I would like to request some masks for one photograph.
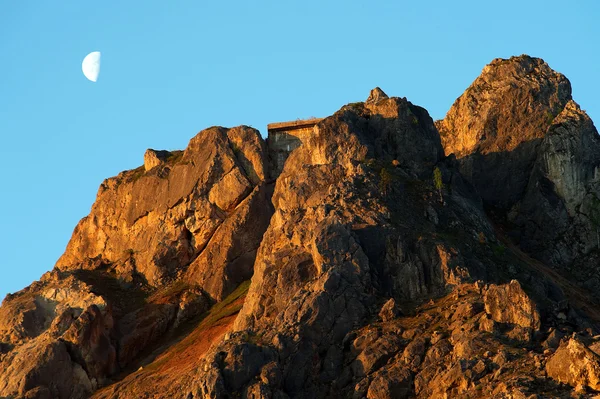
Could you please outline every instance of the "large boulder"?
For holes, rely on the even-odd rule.
[[[509,284],[501,285],[492,284],[485,292],[484,297],[484,306],[489,319],[484,319],[481,321],[493,324],[493,322],[498,323],[509,337],[515,339],[523,341],[529,341],[535,331],[539,331],[541,326],[541,318],[535,303],[522,289],[520,283],[516,280],[512,280]],[[483,331],[487,327],[482,327]],[[491,327],[492,332],[495,328]]]
[[[581,386],[588,387],[596,391],[600,390],[600,357],[579,340],[571,338],[567,341],[564,341],[548,361],[546,365],[546,371],[550,377],[559,382],[569,384],[574,387]]]
[[[165,150],[161,150],[147,149],[144,155],[144,167],[146,171],[150,170],[165,163],[170,157],[174,155],[170,152]]]
[[[484,302],[485,310],[491,317],[496,322],[513,324],[534,330],[540,330],[540,316],[535,303],[523,290],[517,280],[512,280],[509,284],[501,285],[491,285],[486,291],[484,297]]]

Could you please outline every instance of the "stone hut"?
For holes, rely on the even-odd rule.
[[[272,123],[267,126],[268,132],[267,144],[274,163],[273,170],[277,177],[283,169],[284,164],[291,152],[302,144],[307,139],[314,134],[314,128],[323,118],[312,118],[312,119],[292,121],[288,122]]]

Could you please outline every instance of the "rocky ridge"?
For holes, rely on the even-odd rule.
[[[454,104],[443,121],[434,122],[425,110],[404,98],[389,97],[379,88],[374,89],[366,102],[349,104],[317,124],[312,135],[290,154],[278,176],[271,176],[268,147],[257,130],[247,127],[206,129],[191,140],[185,151],[146,151],[143,166],[103,181],[89,216],[81,220],[56,268],[26,289],[6,297],[0,308],[0,398],[130,398],[147,397],[216,398],[446,398],[516,398],[593,397],[600,388],[600,317],[595,296],[598,286],[598,197],[597,168],[600,161],[600,140],[591,120],[572,99],[570,82],[539,59],[522,56],[493,61]]]
[[[498,59],[493,61],[453,105],[445,118],[437,123],[446,154],[455,154],[461,174],[473,184],[497,222],[502,223],[513,240],[528,253],[563,272],[568,272],[571,278],[588,283],[587,288],[593,291],[600,278],[597,273],[599,241],[597,232],[600,219],[598,175],[600,144],[600,138],[591,118],[572,100],[570,83],[565,76],[552,70],[543,60],[521,55],[507,60]]]

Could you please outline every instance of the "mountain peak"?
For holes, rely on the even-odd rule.
[[[383,99],[385,99],[389,98],[387,94],[381,89],[378,86],[370,91],[369,97],[367,98],[366,103],[375,103]]]
[[[447,154],[454,153],[460,157],[474,152],[487,153],[513,150],[522,143],[543,137],[553,117],[559,114],[571,98],[571,84],[565,76],[553,70],[541,59],[524,55],[507,59],[496,59],[486,66],[480,75],[454,103],[443,120],[437,124]]]

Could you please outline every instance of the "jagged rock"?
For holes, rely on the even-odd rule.
[[[589,349],[581,342],[573,338],[561,344],[559,348],[549,360],[546,365],[546,371],[550,377],[560,382],[569,384],[575,387],[579,385],[583,385],[595,390],[600,390],[600,357],[595,353]]]
[[[190,264],[186,273],[185,279],[192,284],[198,285],[215,300],[222,300],[242,282],[247,280],[253,275],[253,268],[258,246],[269,223],[272,213],[272,207],[270,200],[272,187],[268,185],[262,185],[255,188],[236,208],[233,215],[221,223],[200,255]]]
[[[109,268],[118,272],[126,270],[153,286],[160,286],[186,269],[203,251],[209,242],[219,245],[212,237],[224,222],[237,223],[239,211],[232,209],[254,191],[264,190],[266,147],[257,130],[243,126],[234,129],[212,128],[203,131],[193,138],[184,152],[167,158],[162,168],[153,168],[147,171],[139,169],[123,173],[102,183],[90,215],[78,224],[64,254],[56,263],[60,270]],[[253,254],[260,242],[249,240],[237,251]],[[204,262],[199,268],[214,270],[229,267],[228,263],[210,264]],[[268,217],[269,209],[268,198],[263,195],[259,199],[266,201],[261,205]],[[135,266],[133,270],[119,266],[127,262]],[[235,287],[231,283],[227,288],[215,289],[219,291],[229,291]],[[230,251],[226,243],[221,243],[222,251]],[[260,237],[260,225],[254,228]]]
[[[407,368],[403,368],[398,365],[393,365],[393,366],[385,368],[376,373],[372,381],[369,386],[367,393],[367,399],[399,399],[410,398],[412,395],[412,374]]]
[[[573,101],[569,101],[561,112],[553,121],[539,147],[528,187],[523,199],[511,211],[509,215],[510,220],[522,229],[520,245],[535,256],[552,264],[571,269],[585,280],[589,269],[586,265],[596,263],[593,253],[600,245],[597,226],[600,219],[600,186],[598,182],[598,168],[600,164],[600,138],[596,129],[587,114]],[[574,261],[579,267],[570,267]]]
[[[546,349],[555,349],[559,346],[561,341],[564,336],[565,335],[558,330],[554,329],[548,336],[547,339],[543,342],[542,346]]]
[[[144,307],[123,317],[118,323],[117,328],[121,335],[119,342],[119,351],[118,362],[121,367],[125,367],[143,350],[151,344],[157,341],[167,330],[175,320],[177,309],[175,305],[171,304],[149,304]]]
[[[589,276],[595,272],[588,266],[597,264],[598,258],[594,252],[600,245],[600,236],[597,232],[600,199],[597,172],[600,160],[600,136],[590,119],[571,98],[571,87],[567,78],[551,69],[543,60],[523,55],[506,60],[498,59],[492,62],[453,105],[444,119],[437,124],[446,153],[455,153],[461,173],[475,186],[487,205],[496,209],[497,215],[508,220],[515,227],[510,233],[525,251],[586,283],[590,291],[597,292],[598,282]]]
[[[487,314],[486,315],[482,315],[479,321],[479,330],[491,333],[495,333],[497,330],[497,325],[495,321],[491,318],[491,315]]]
[[[484,200],[495,206],[507,208],[521,198],[528,183],[531,170],[536,157],[536,149],[552,122],[571,98],[571,86],[566,77],[553,71],[543,60],[521,55],[508,60],[497,59],[485,67],[482,73],[455,102],[443,120],[437,123],[446,154],[454,153],[459,159],[461,171],[477,188]]]
[[[113,321],[110,312],[103,313],[96,305],[92,305],[75,320],[71,324],[62,336],[62,341],[65,342],[70,350],[71,356],[75,356],[78,363],[85,365],[85,369],[89,378],[103,381],[106,377],[114,374],[118,371],[117,356],[116,348],[112,344],[110,336],[113,329]]]
[[[402,360],[409,368],[414,370],[418,368],[424,359],[425,354],[426,350],[427,341],[422,337],[417,337],[410,343],[405,348],[402,356]]]
[[[227,394],[227,390],[230,389],[238,392],[257,376],[271,382],[278,382],[277,367],[273,364],[274,354],[271,349],[262,347],[246,342],[237,342],[233,337],[220,348],[214,348],[205,355],[203,368],[204,372],[199,389],[200,397],[222,397]],[[262,381],[259,385],[247,388],[253,395],[258,395],[269,387],[277,388]],[[238,334],[238,338],[243,338],[243,334]]]
[[[485,312],[490,315],[492,320],[499,323],[506,323],[522,327],[527,330],[532,331],[536,331],[540,329],[540,316],[535,304],[523,290],[518,281],[513,280],[508,284],[500,286],[496,285],[491,285],[486,291],[484,297]]]
[[[435,343],[428,349],[425,357],[424,362],[425,367],[433,365],[436,366],[448,355],[452,352],[453,348],[451,344],[448,339],[442,339]]]
[[[451,337],[451,341],[453,348],[453,357],[456,359],[468,360],[476,356],[481,350],[481,342],[476,339],[477,335],[476,334],[462,331],[458,331]]]
[[[552,70],[543,60],[524,55],[507,59],[496,59],[484,68],[481,74],[454,103],[444,119],[438,125],[445,150],[448,154],[453,153],[458,156],[467,155],[477,152],[482,154],[512,151],[523,143],[542,138],[554,118],[564,107],[571,98],[571,85],[565,76]]]
[[[13,396],[21,397],[29,395],[31,397],[42,397],[50,392],[50,397],[60,399],[83,399],[89,397],[92,391],[92,385],[86,373],[79,364],[73,362],[64,343],[60,341],[53,340],[45,334],[20,347],[20,351],[12,351],[0,364],[0,394],[9,397]]]
[[[213,186],[209,193],[209,201],[217,206],[221,209],[227,211],[232,209],[240,203],[242,199],[246,197],[252,188],[249,182],[239,169],[234,169]]]
[[[0,339],[8,343],[22,342],[40,335],[50,328],[57,329],[60,336],[69,325],[69,318],[74,319],[80,316],[82,310],[92,305],[96,305],[103,309],[107,306],[106,301],[101,297],[91,292],[91,287],[73,276],[69,276],[65,278],[57,278],[37,283],[13,295],[9,296],[4,300],[0,309]]]
[[[385,322],[390,321],[402,314],[402,313],[396,302],[394,298],[390,298],[382,307],[379,313],[380,318]]]
[[[469,366],[468,362],[464,360],[459,360],[450,365],[446,370],[438,374],[430,381],[428,383],[425,389],[422,389],[422,392],[428,395],[428,397],[461,397],[467,391],[472,383],[472,380],[468,374]]]
[[[364,349],[357,357],[352,365],[352,369],[355,376],[363,377],[378,369],[388,361],[392,357],[402,349],[403,343],[401,339],[395,335],[389,334],[381,337],[366,347]]]
[[[144,155],[144,165],[145,171],[149,171],[155,167],[165,163],[170,156],[172,156],[171,152],[163,150],[159,150],[147,149]]]
[[[389,98],[387,94],[381,89],[377,87],[372,90],[371,91],[367,100],[366,99],[366,103],[376,103],[381,100]]]
[[[451,321],[464,321],[470,319],[479,313],[483,310],[484,304],[478,303],[465,302],[458,305],[453,315],[452,316]]]

